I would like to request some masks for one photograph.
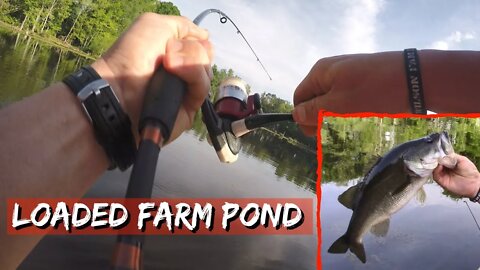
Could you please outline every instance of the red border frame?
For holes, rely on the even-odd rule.
[[[322,158],[321,131],[324,117],[332,117],[355,118],[377,117],[380,118],[438,118],[447,117],[470,118],[480,118],[480,113],[468,113],[464,114],[452,113],[446,113],[427,115],[422,115],[407,113],[396,113],[398,114],[382,113],[365,112],[355,113],[337,113],[324,110],[320,110],[318,113],[317,138],[317,181],[316,185],[317,203],[316,215],[317,229],[317,235],[318,239],[317,244],[317,269],[322,269],[321,258],[321,221],[320,217],[321,201],[322,194],[321,192]]]

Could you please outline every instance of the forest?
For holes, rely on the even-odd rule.
[[[423,119],[421,118],[383,118],[379,117],[357,118],[326,117],[322,123],[321,132],[321,138],[323,162],[322,173],[322,182],[333,182],[344,184],[353,179],[362,177],[375,162],[379,158],[395,146],[405,142],[423,137],[432,133],[446,131],[451,139],[455,152],[466,156],[476,164],[480,166],[480,118],[447,117]]]
[[[52,82],[60,80],[67,74],[102,54],[140,13],[147,12],[155,12],[161,14],[180,15],[179,9],[171,3],[152,0],[131,1],[121,0],[116,1],[96,0],[55,0],[35,1],[5,0],[0,2],[0,30],[15,33],[15,35],[4,35],[0,43],[0,49],[11,50],[13,53],[0,60],[0,71],[4,68],[3,72],[19,79],[8,80],[7,91],[0,93],[0,105],[15,101],[32,94]],[[245,144],[244,150],[262,159],[273,159],[278,162],[277,175],[286,177],[300,185],[315,189],[314,181],[316,177],[316,138],[304,136],[294,123],[277,123],[248,135],[244,138]],[[275,112],[290,113],[294,107],[291,103],[261,89],[251,89],[249,85],[246,91],[260,93],[263,112]],[[211,98],[214,98],[221,82],[228,77],[238,77],[234,70],[213,65],[213,78],[211,82]],[[194,131],[205,139],[206,131],[201,121],[201,114],[197,114]],[[21,80],[22,74],[29,74],[41,80]],[[73,52],[81,57],[67,53],[65,49]],[[10,74],[11,67],[15,67],[16,72]],[[15,44],[15,51],[8,44]],[[51,46],[54,53],[47,47]]]
[[[70,45],[95,56],[100,54],[109,47],[116,39],[131,23],[139,14],[146,12],[153,12],[170,15],[180,15],[178,8],[170,2],[162,2],[154,0],[117,0],[113,1],[105,0],[1,0],[0,4],[0,21],[28,34],[33,34],[56,39],[56,44]]]

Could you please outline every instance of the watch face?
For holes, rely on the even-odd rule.
[[[235,137],[231,132],[225,132],[225,136],[229,147],[232,153],[234,154],[238,154],[241,148],[241,142],[240,138]]]

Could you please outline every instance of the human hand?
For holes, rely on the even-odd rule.
[[[409,111],[407,85],[405,76],[402,52],[382,52],[384,53],[344,55],[320,59],[313,67],[309,73],[298,86],[294,94],[294,106],[293,117],[306,135],[315,135],[317,127],[317,119],[318,111],[322,109],[339,113],[354,112],[373,112],[396,113]]]
[[[103,56],[91,65],[104,78],[111,84],[121,102],[124,109],[131,118],[134,131],[138,130],[138,123],[142,108],[143,101],[147,85],[156,68],[161,64],[169,72],[176,75],[187,83],[188,90],[180,109],[170,138],[170,142],[178,137],[184,130],[190,128],[196,112],[200,107],[209,91],[212,74],[210,66],[214,52],[208,39],[208,32],[197,26],[187,19],[179,16],[165,16],[152,13],[147,13],[140,16]],[[138,139],[138,132],[134,132]]]
[[[476,195],[480,187],[480,174],[475,165],[467,157],[456,154],[451,154],[453,155],[447,156],[443,159],[439,160],[439,165],[433,172],[433,179],[445,189],[460,196],[472,198]],[[451,158],[456,159],[458,164],[453,168],[448,168]]]

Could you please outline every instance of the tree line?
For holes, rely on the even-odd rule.
[[[155,0],[140,0],[136,1],[126,0],[111,1],[107,0],[46,0],[42,1],[32,0],[2,0],[0,4],[0,20],[18,28],[24,33],[32,33],[47,37],[53,37],[66,44],[71,45],[91,55],[99,55],[105,51],[132,22],[140,14],[146,12],[154,12],[169,15],[180,15],[179,9],[170,2],[163,2]],[[260,130],[256,132],[257,136],[277,136],[286,143],[299,145],[312,151],[316,151],[316,140],[303,135],[296,125],[292,123],[277,123],[270,126],[268,130]],[[278,97],[274,94],[263,92],[260,97],[264,112],[273,112],[290,113],[294,107],[291,103]],[[214,76],[211,82],[211,99],[215,97],[221,82],[228,77],[238,77],[232,69],[223,69],[214,65],[212,69]],[[250,86],[247,86],[247,92],[251,92]]]
[[[322,140],[322,155],[323,159],[322,172],[322,182],[335,182],[339,184],[345,184],[350,180],[364,176],[377,159],[389,151],[395,146],[413,139],[417,139],[435,132],[447,131],[452,142],[455,152],[468,157],[478,166],[480,165],[480,118],[433,118],[429,119],[413,118],[380,118],[376,117],[358,118],[325,117],[321,128]]]
[[[0,20],[17,27],[27,33],[32,33],[56,38],[67,44],[74,46],[85,52],[95,55],[99,55],[110,46],[116,39],[132,22],[140,14],[146,12],[153,12],[170,15],[180,15],[178,8],[170,2],[163,2],[155,0],[117,0],[113,1],[107,0],[45,0],[41,1],[33,0],[2,0],[0,4]]]

